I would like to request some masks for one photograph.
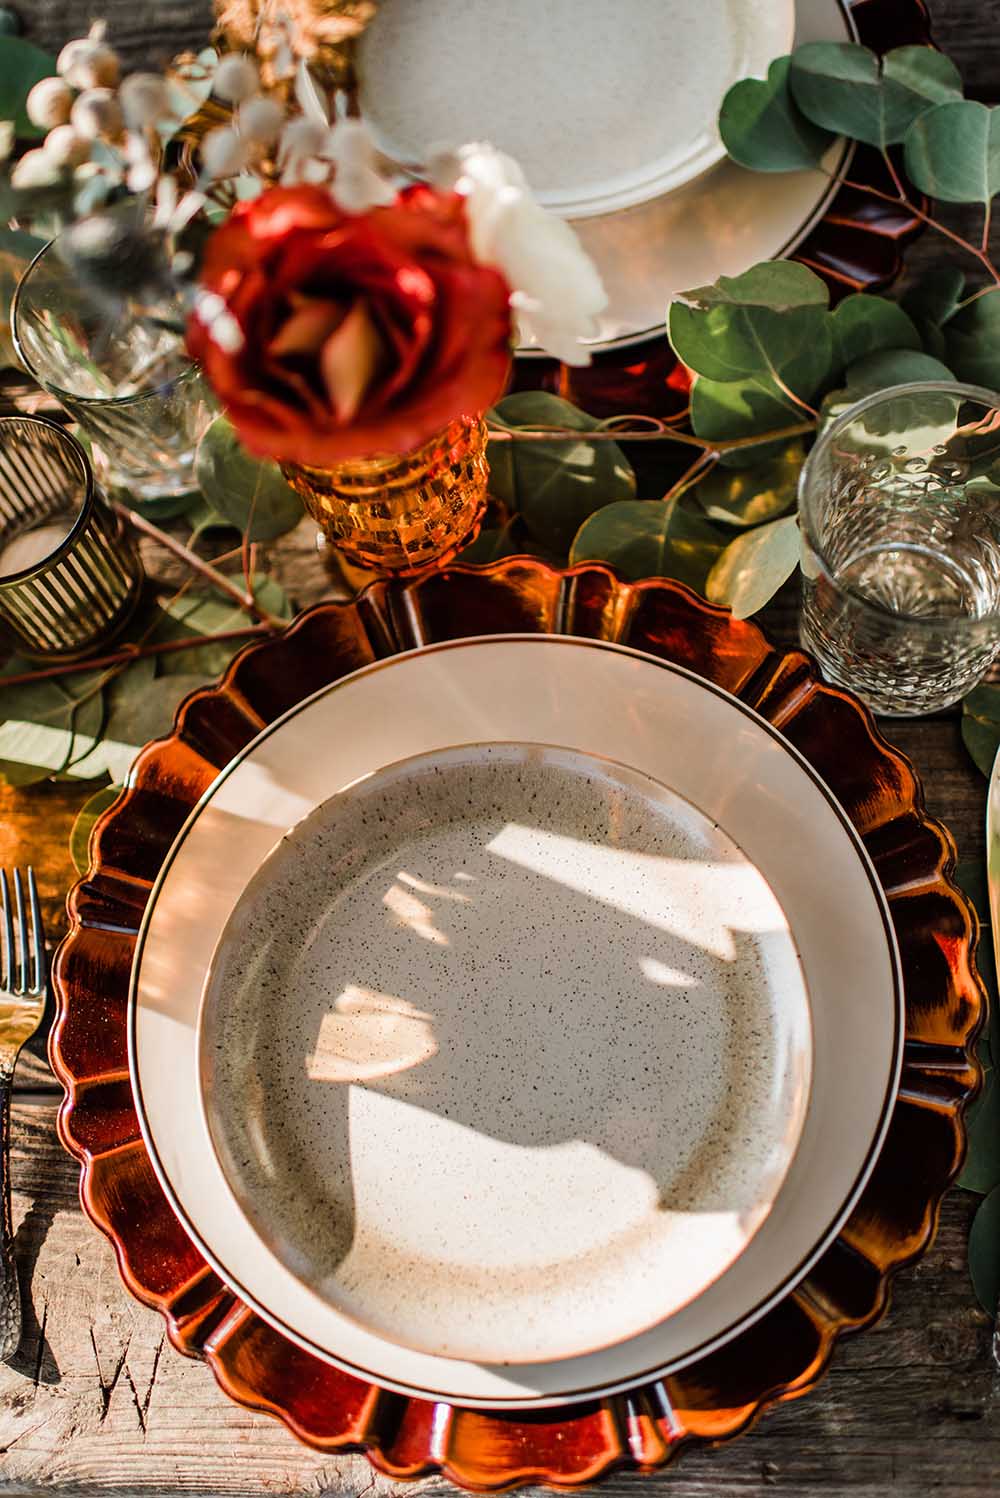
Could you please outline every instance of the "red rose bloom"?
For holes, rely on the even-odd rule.
[[[509,367],[511,331],[508,284],[497,271],[473,261],[461,198],[420,186],[409,188],[392,204],[358,216],[345,215],[322,187],[275,188],[239,205],[208,241],[201,276],[203,288],[221,298],[242,334],[242,341],[213,336],[210,315],[196,311],[188,325],[187,343],[248,449],[258,455],[320,468],[375,453],[412,451],[457,416],[480,414],[502,393]]]

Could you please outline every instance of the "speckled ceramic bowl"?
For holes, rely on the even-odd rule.
[[[240,896],[214,957],[202,1013],[203,1098],[223,1171],[245,1213],[284,1264],[344,1314],[385,1338],[434,1355],[501,1364],[574,1357],[627,1338],[667,1318],[717,1278],[742,1251],[769,1211],[802,1131],[811,1069],[811,1029],[805,984],[786,916],[760,873],[721,828],[662,785],[635,771],[568,750],[507,743],[444,750],[373,773],[324,803],[283,839]]]

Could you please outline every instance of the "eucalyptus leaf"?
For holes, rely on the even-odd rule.
[[[720,441],[753,436],[788,427],[803,417],[804,413],[785,397],[767,379],[750,379],[738,382],[716,382],[699,375],[692,388],[690,399],[691,424],[695,434],[709,441]],[[724,466],[743,468],[779,458],[785,447],[785,440],[767,442],[726,453],[721,460]]]
[[[776,518],[795,506],[799,479],[804,455],[801,443],[793,443],[778,457],[767,463],[744,469],[733,469],[717,465],[695,486],[694,495],[710,520],[744,528],[758,525]]]
[[[94,671],[54,677],[18,686],[6,686],[3,679],[32,670],[31,663],[17,656],[9,659],[0,676],[0,774],[11,785],[26,786],[56,775],[78,776],[74,762],[87,753],[101,735],[105,714],[102,673]]]
[[[1000,188],[1000,107],[991,108],[975,101],[958,100],[936,105],[917,120],[906,134],[904,156],[907,174],[918,189],[941,201],[956,203],[989,203]]]
[[[827,366],[832,360],[828,310],[829,292],[824,282],[806,267],[790,260],[758,264],[737,277],[720,277],[714,284],[683,292],[672,302],[668,315],[668,332],[674,350],[683,363],[698,374],[720,382],[740,380],[753,375],[784,372],[809,349],[814,355],[818,344],[825,346]]]
[[[887,390],[897,385],[921,382],[946,382],[955,379],[951,369],[925,353],[911,348],[878,350],[852,363],[846,371],[846,387],[850,395],[857,399],[869,394]]]
[[[962,82],[956,66],[942,53],[928,47],[909,46],[893,49],[880,60],[870,49],[855,43],[815,42],[798,47],[792,57],[789,79],[791,92],[800,110],[814,123],[830,131],[883,149],[902,140],[913,123],[932,107],[946,100],[961,101]]]
[[[927,322],[941,326],[955,313],[965,294],[966,278],[964,272],[957,266],[942,263],[929,269],[901,295],[900,304],[906,313],[917,323]]]
[[[764,606],[796,569],[800,560],[801,547],[796,515],[790,515],[744,533],[729,544],[714,566],[708,578],[706,593],[710,601],[730,607],[735,619],[746,619]]]
[[[771,63],[766,80],[745,79],[731,87],[724,98],[718,121],[720,135],[731,158],[745,167],[762,172],[781,172],[816,167],[835,138],[833,134],[812,123],[797,106],[789,88],[790,56],[783,56]]]
[[[975,688],[965,698],[962,705],[962,737],[970,756],[984,775],[989,779],[1000,743],[1000,686],[984,684]]]
[[[972,1224],[969,1239],[969,1267],[974,1290],[981,1306],[991,1317],[996,1314],[1000,1297],[1000,1187],[993,1190],[981,1203]]]
[[[173,673],[153,678],[146,669],[147,663],[155,667],[155,663],[148,657],[134,663],[116,677],[108,690],[108,715],[101,738],[76,766],[74,771],[82,778],[92,778],[104,774],[119,782],[124,781],[140,749],[149,741],[166,736],[171,731],[177,706],[191,691],[206,684],[202,674]]]
[[[890,349],[922,350],[922,339],[912,320],[900,306],[885,298],[863,293],[846,296],[831,315],[835,353],[840,366],[845,367],[874,352]]]
[[[483,565],[514,555],[528,555],[559,562],[565,562],[565,552],[557,557],[541,548],[526,530],[522,517],[515,515],[502,527],[482,530],[477,538],[459,554],[457,560],[464,564]]]
[[[551,442],[490,441],[490,492],[511,510],[520,514],[531,538],[548,553],[564,556],[584,520],[601,507],[630,499],[635,495],[635,473],[618,444],[610,440],[573,442],[565,439]],[[600,430],[600,421],[550,393],[532,391],[513,394],[501,400],[489,415],[492,423],[509,429],[557,426],[587,432]]]
[[[988,291],[969,302],[951,317],[944,330],[948,361],[959,379],[1000,391],[1000,287]]]
[[[118,490],[115,497],[137,513],[156,524],[188,514],[201,500],[200,491],[194,490],[178,495],[167,495],[144,499],[137,499],[126,491]]]
[[[605,506],[583,523],[573,541],[569,556],[572,565],[587,561],[605,561],[629,581],[649,577],[666,577],[676,579],[702,592],[710,570],[722,547],[720,535],[702,514],[687,509],[679,498],[667,501],[623,501]]]
[[[214,510],[227,519],[251,541],[271,540],[293,528],[303,518],[302,500],[285,481],[276,463],[254,459],[243,447],[235,431],[225,417],[219,415],[208,427],[199,444],[196,463],[196,478],[206,501]]]
[[[1000,1185],[1000,1082],[994,1069],[986,1074],[982,1092],[969,1109],[966,1120],[968,1145],[966,1158],[958,1184],[967,1189],[986,1195]]]
[[[206,637],[247,628],[254,622],[245,612],[214,594],[185,594],[167,603],[145,627],[148,643],[163,643],[201,635]],[[247,641],[215,641],[207,637],[205,644],[158,656],[158,675],[199,674],[210,681],[218,676]],[[266,577],[254,577],[254,594],[260,605],[278,617],[291,619],[293,611],[289,600],[277,581]]]
[[[100,789],[86,801],[77,816],[70,833],[69,846],[71,858],[78,873],[82,876],[87,874],[89,867],[89,840],[94,826],[99,818],[117,799],[123,788],[120,784],[113,784]]]
[[[203,535],[214,530],[228,530],[238,535],[237,527],[233,523],[215,509],[199,494],[195,502],[185,512],[185,517],[191,529],[188,545],[192,545]]]
[[[894,386],[925,382],[948,383],[954,379],[951,370],[939,360],[917,350],[880,350],[857,361],[845,371],[846,387],[827,394],[822,404],[820,427],[821,431],[859,401],[872,394],[889,392]],[[931,402],[928,397],[897,393],[893,399],[885,401],[872,408],[863,416],[863,429],[871,437],[885,437],[892,433],[906,434],[908,428],[919,426],[927,431],[932,427],[940,427],[940,441],[945,443],[952,434],[958,406],[957,397],[943,393]],[[928,446],[935,439],[928,438]]]
[[[29,121],[25,107],[28,95],[35,84],[42,79],[56,74],[56,59],[33,44],[19,37],[3,36],[0,40],[0,119],[13,120],[17,139],[35,138],[47,133]]]
[[[933,322],[917,319],[915,323],[921,336],[923,351],[930,356],[945,364],[948,358],[948,349],[944,331],[941,326]]]

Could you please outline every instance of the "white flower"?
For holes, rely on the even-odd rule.
[[[240,352],[244,345],[243,331],[221,295],[200,287],[195,296],[194,313],[218,347],[231,355]]]
[[[338,206],[347,214],[363,214],[373,207],[387,205],[396,199],[396,190],[378,171],[376,153],[366,128],[359,120],[344,117],[329,133],[325,154],[334,162],[337,171],[331,189]]]
[[[581,366],[590,362],[590,353],[581,343],[597,334],[597,317],[607,304],[607,296],[597,271],[568,224],[543,209],[535,200],[518,163],[489,145],[477,142],[450,153],[437,153],[431,164],[432,177],[438,187],[454,189],[465,198],[473,255],[482,263],[496,266],[512,288],[511,302],[523,337],[534,338],[563,363]]]

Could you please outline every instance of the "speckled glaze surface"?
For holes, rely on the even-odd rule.
[[[985,1003],[972,960],[976,931],[973,911],[951,880],[955,849],[947,832],[925,814],[919,783],[908,761],[879,735],[865,709],[847,693],[821,685],[805,655],[774,650],[760,631],[669,582],[622,583],[596,565],[562,573],[531,560],[512,559],[485,569],[452,569],[410,586],[376,584],[353,604],[322,606],[307,613],[278,640],[250,647],[237,658],[218,687],[196,693],[181,707],[174,736],[141,752],[128,787],[94,830],[90,871],[70,895],[71,930],[58,954],[53,977],[59,1013],[50,1055],[68,1093],[60,1117],[61,1138],[81,1163],[83,1206],[115,1245],[122,1277],[135,1295],[164,1314],[173,1345],[208,1361],[225,1392],[242,1404],[280,1416],[297,1436],[323,1451],[364,1449],[379,1470],[400,1478],[440,1471],[462,1486],[486,1491],[540,1481],[561,1486],[591,1482],[615,1467],[656,1468],[688,1446],[737,1436],[771,1402],[805,1395],[823,1373],[841,1333],[868,1325],[885,1309],[892,1272],[924,1251],[934,1231],[941,1196],[959,1169],[964,1149],[962,1110],[979,1083],[972,1050]],[[797,1288],[756,1325],[691,1367],[632,1391],[563,1410],[492,1412],[391,1395],[317,1360],[262,1321],[211,1270],[172,1214],[142,1141],[129,1083],[126,1016],[132,954],[148,894],[178,830],[221,768],[270,721],[333,679],[420,642],[525,629],[621,640],[701,674],[761,712],[808,758],[838,796],[872,858],[892,912],[906,980],[906,1031],[903,1076],[885,1146],[863,1196],[835,1242]]]
[[[694,7],[686,0],[620,0],[613,6],[566,0],[506,0],[503,6],[484,0],[383,0],[359,47],[360,102],[380,147],[399,163],[421,161],[439,143],[486,139],[518,160],[542,202],[570,218],[626,207],[677,188],[725,155],[716,123],[719,103],[730,86],[745,77],[764,75],[771,60],[789,50],[795,27],[795,0],[706,0]],[[657,109],[635,109],[635,97],[657,98]],[[622,77],[631,80],[628,90],[615,86]]]
[[[786,917],[767,883],[729,837],[692,806],[643,775],[566,750],[486,744],[441,752],[380,771],[333,797],[290,831],[250,882],[227,924],[207,981],[202,1021],[203,1096],[212,1135],[240,1204],[287,1265],[347,1314],[391,1340],[443,1356],[498,1363],[572,1357],[629,1336],[668,1317],[734,1261],[769,1210],[799,1136],[808,1092],[812,1042],[804,980]]]
[[[772,223],[776,185],[795,188],[791,178],[751,175],[752,189],[721,248],[722,260],[708,253],[688,267],[675,286],[701,285],[721,273],[734,274],[758,260],[782,254],[807,265],[829,285],[833,302],[852,292],[873,290],[890,282],[901,271],[903,247],[920,229],[920,222],[906,206],[892,202],[896,192],[884,161],[875,149],[860,146],[853,154],[846,178],[826,194],[813,189],[803,197],[785,232],[766,244],[752,234],[757,221]],[[543,388],[559,394],[598,415],[615,415],[624,411],[669,418],[686,410],[688,386],[659,321],[669,295],[665,284],[644,339],[606,325],[590,366],[573,369],[532,353],[515,361],[516,388]],[[673,199],[670,195],[650,205],[603,219],[579,220],[576,226],[593,254],[607,224],[614,241],[606,269],[623,326],[640,327],[645,319],[635,267],[641,263],[651,269],[664,258],[673,263],[669,250]],[[905,44],[927,44],[931,39],[929,15],[924,0],[842,0],[841,34],[853,31],[860,42],[879,51]],[[719,198],[714,194],[715,177],[729,169],[726,163],[674,194],[676,200],[691,196],[690,214],[709,223],[719,218]],[[825,29],[811,32],[811,39],[835,35],[828,16]],[[870,186],[889,196],[890,201],[871,196],[864,188]],[[650,99],[635,97],[636,109],[650,108]],[[741,239],[747,244],[744,254],[737,253]]]

